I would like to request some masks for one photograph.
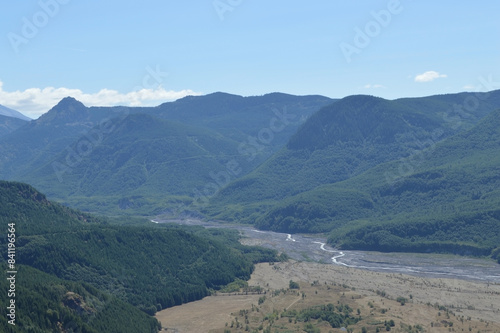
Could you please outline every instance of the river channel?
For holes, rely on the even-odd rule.
[[[257,230],[248,226],[223,224],[192,219],[178,220],[165,220],[155,219],[153,223],[174,223],[186,225],[197,225],[209,228],[228,228],[238,230],[243,237],[242,242],[249,245],[258,245],[285,253],[293,260],[317,262],[367,270],[381,272],[400,273],[424,277],[443,278],[450,278],[485,282],[490,283],[500,283],[500,265],[494,261],[486,259],[453,255],[402,253],[387,253],[360,251],[341,251],[326,245],[326,238],[317,237],[313,235],[289,234]]]

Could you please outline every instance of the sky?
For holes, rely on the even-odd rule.
[[[26,0],[22,1],[3,1],[0,8],[0,104],[21,112],[31,118],[37,118],[67,96],[72,96],[89,106],[129,105],[134,106],[153,106],[189,95],[202,95],[220,91],[245,96],[252,96],[278,92],[300,95],[316,94],[336,98],[357,94],[366,94],[391,99],[470,91],[485,91],[500,89],[500,0],[473,1],[387,0],[316,0],[310,1],[286,0],[146,0],[142,1],[118,0]]]

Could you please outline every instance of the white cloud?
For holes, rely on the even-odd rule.
[[[3,90],[3,82],[0,80],[0,104],[18,111],[30,117],[35,119],[50,109],[65,97],[70,96],[80,101],[87,106],[114,106],[118,105],[133,106],[154,106],[169,101],[173,101],[189,95],[202,95],[191,90],[183,90],[179,91],[167,90],[160,86],[153,89],[142,89],[125,93],[121,93],[115,90],[106,89],[102,89],[98,92],[93,94],[85,93],[79,89],[61,88],[48,87],[44,88],[30,88],[23,91],[19,91],[8,92]]]
[[[417,82],[430,82],[436,79],[441,78],[445,78],[448,76],[445,74],[440,74],[439,72],[433,71],[427,71],[427,72],[415,76],[414,81]]]
[[[383,88],[385,89],[386,87],[382,85],[378,84],[368,84],[363,87],[363,88],[368,89],[379,89]]]

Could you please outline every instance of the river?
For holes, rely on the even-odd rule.
[[[240,225],[222,224],[192,219],[178,220],[162,220],[158,219],[151,222],[158,223],[174,223],[188,225],[198,225],[210,228],[228,228],[237,230],[243,235],[243,244],[258,245],[284,252],[294,260],[317,262],[367,270],[381,272],[399,273],[425,277],[444,278],[451,278],[492,283],[500,283],[500,265],[492,260],[471,257],[452,255],[405,253],[387,253],[360,251],[341,251],[328,246],[325,239],[314,235],[288,234],[266,231],[260,231],[248,226]]]

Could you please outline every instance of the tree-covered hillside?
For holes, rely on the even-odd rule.
[[[436,116],[422,114],[393,102],[369,96],[351,96],[322,109],[311,117],[291,138],[286,146],[252,173],[233,183],[222,191],[213,202],[230,202],[236,198],[240,203],[264,199],[279,200],[322,185],[347,179],[376,165],[404,155],[415,145],[415,138],[423,138],[440,126]]]
[[[102,316],[124,309],[123,315],[142,323],[142,332],[149,332],[154,325],[142,313],[152,314],[161,309],[199,299],[209,294],[211,289],[218,289],[236,279],[248,279],[256,262],[277,259],[274,251],[244,246],[239,243],[237,234],[226,231],[209,231],[148,223],[142,226],[118,226],[47,200],[45,196],[26,184],[0,181],[0,225],[7,231],[9,222],[15,224],[16,265],[20,267],[18,275],[33,274],[33,280],[18,279],[17,285],[27,298],[47,297],[46,301],[30,308],[20,302],[20,314],[34,312],[30,317],[34,326],[48,330],[59,323],[76,322],[83,332],[88,323],[88,332],[104,325]],[[69,303],[77,303],[81,307],[63,306],[69,296]],[[1,238],[0,245],[6,248],[7,238]],[[2,256],[7,260],[6,251]],[[129,327],[137,326],[130,322]]]
[[[16,228],[18,236],[41,234],[46,233],[68,231],[87,225],[102,223],[102,220],[91,215],[61,205],[48,200],[46,196],[27,184],[15,182],[0,181],[0,222],[4,226],[12,222],[17,222],[18,224]]]
[[[286,146],[251,173],[233,182],[224,188],[214,197],[205,213],[210,217],[225,220],[236,220],[251,223],[258,219],[275,204],[282,205],[282,200],[327,184],[331,184],[354,177],[376,166],[390,161],[413,156],[414,152],[419,152],[455,134],[463,131],[475,125],[482,115],[487,114],[486,109],[500,102],[500,90],[484,95],[478,108],[468,111],[471,115],[464,118],[457,118],[457,105],[475,94],[459,94],[390,101],[370,96],[350,96],[322,109],[309,118],[290,139]]]
[[[108,119],[120,116],[127,112],[127,108],[116,107],[98,111],[93,108],[88,108],[73,98],[68,97],[62,100],[50,110],[39,118],[30,122],[14,131],[0,138],[0,179],[9,180],[21,180],[22,175],[29,173],[48,162],[58,153],[63,151],[75,140],[96,126],[106,129]]]
[[[498,212],[500,201],[500,132],[500,110],[489,113],[485,118],[478,120],[486,111],[479,107],[475,116],[452,121],[437,111],[448,98],[440,97],[432,112],[418,109],[419,104],[410,107],[407,100],[389,101],[366,96],[351,96],[323,109],[311,117],[290,140],[288,145],[252,173],[230,184],[214,198],[205,213],[215,218],[253,223],[259,228],[285,232],[331,232],[330,242],[343,248],[394,251],[428,251],[470,253],[497,256],[496,248],[500,246],[500,222]],[[499,92],[491,92],[492,102]],[[433,99],[424,101],[423,105],[429,106]]]
[[[378,207],[376,214],[369,219],[373,221],[385,221],[378,226],[368,223],[346,227],[343,232],[331,238],[347,247],[376,248],[382,243],[410,250],[419,246],[418,243],[447,241],[452,244],[468,244],[488,253],[500,245],[500,160],[500,110],[496,110],[470,130],[452,137],[422,152],[418,159],[419,163],[414,163],[412,172],[400,173],[401,167],[406,161],[396,161],[373,169],[361,176],[337,185],[344,188],[355,188],[370,194]],[[357,215],[360,219],[369,217]],[[385,238],[390,234],[391,239]]]
[[[102,292],[86,283],[66,281],[25,265],[17,266],[15,296],[10,298],[6,292],[0,293],[0,300],[3,305],[9,304],[11,299],[15,300],[16,307],[14,325],[7,323],[12,320],[7,314],[11,312],[5,305],[0,308],[0,331],[5,332],[19,333],[32,332],[46,333],[61,332],[74,332],[97,333],[105,332],[114,333],[154,333],[159,331],[160,325],[157,320],[118,298]],[[10,290],[9,281],[5,278],[0,280],[0,287],[5,291]],[[7,272],[7,265],[1,263],[0,269]]]
[[[213,131],[160,119],[144,114],[132,114],[122,118],[112,119],[109,124],[109,131],[96,138],[97,142],[82,154],[78,154],[82,142],[88,142],[85,136],[71,145],[69,149],[74,155],[65,151],[58,154],[48,163],[22,177],[23,181],[38,185],[45,190],[49,196],[72,206],[91,211],[111,213],[118,211],[152,214],[158,209],[167,206],[169,200],[190,196],[197,185],[212,181],[208,170],[225,170],[226,166],[222,161],[230,160],[230,151],[237,151],[237,143]]]
[[[473,128],[415,153],[409,157],[379,165],[356,177],[340,182],[321,186],[281,201],[256,220],[256,225],[262,228],[287,232],[323,232],[332,231],[331,242],[344,248],[395,251],[434,251],[489,254],[500,245],[500,143],[500,109],[489,115]]]
[[[260,145],[264,145],[266,150],[272,152],[286,144],[289,138],[306,119],[322,107],[333,103],[335,100],[320,95],[298,96],[280,93],[272,93],[260,96],[252,96],[246,97],[218,92],[202,96],[190,96],[180,99],[173,103],[165,103],[148,112],[160,118],[171,120],[215,130],[228,137],[239,142],[248,142],[248,136],[258,137],[260,132],[269,129],[274,133],[271,142],[260,142]]]
[[[84,210],[106,214],[154,214],[192,201],[198,192],[208,192],[203,187],[213,183],[219,188],[250,171],[285,144],[288,139],[305,119],[321,107],[334,101],[323,96],[297,96],[275,93],[262,96],[245,97],[221,93],[215,93],[204,96],[191,96],[155,107],[87,107],[73,98],[66,98],[36,120],[0,138],[0,179],[22,181],[34,185],[53,199]]]

